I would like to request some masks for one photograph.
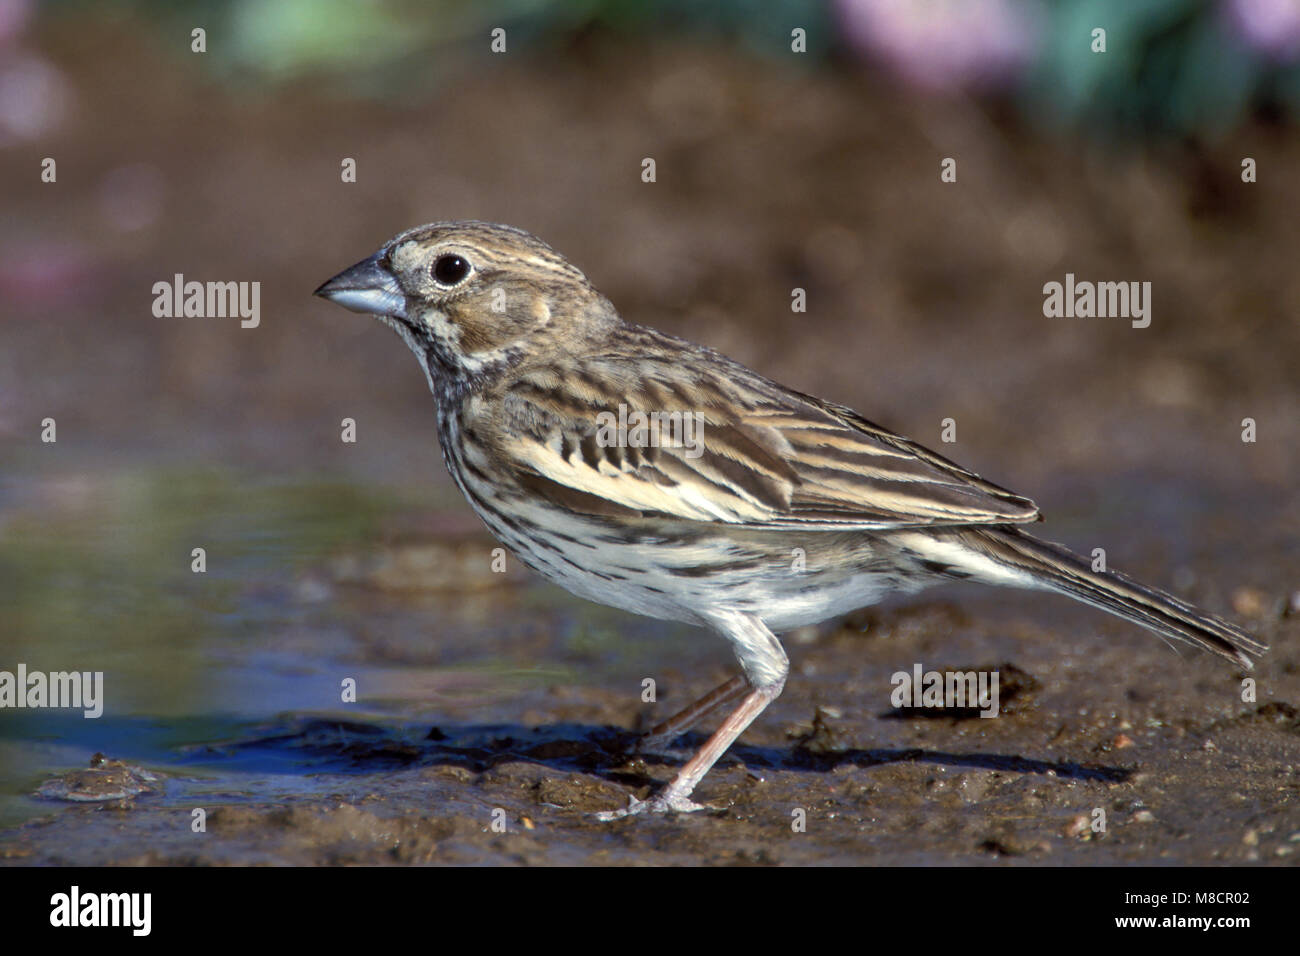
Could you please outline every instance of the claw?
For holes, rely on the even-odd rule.
[[[686,797],[669,794],[664,794],[647,800],[641,800],[633,796],[629,798],[629,806],[621,810],[600,812],[594,815],[599,822],[609,822],[646,813],[689,813],[704,810],[718,810],[723,809],[695,803]]]

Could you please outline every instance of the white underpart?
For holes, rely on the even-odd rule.
[[[780,642],[756,614],[731,611],[711,613],[706,618],[709,624],[729,640],[748,681],[754,687],[780,687],[788,675],[788,658]]]
[[[894,537],[898,543],[927,559],[943,563],[968,573],[976,581],[987,584],[1032,589],[1053,589],[1049,583],[1027,572],[1002,563],[958,542],[938,540],[923,533],[899,533]]]

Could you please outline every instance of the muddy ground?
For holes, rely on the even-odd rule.
[[[1298,413],[1300,138],[1262,120],[1212,144],[1108,144],[1086,130],[1047,136],[982,103],[916,101],[851,63],[810,69],[689,43],[594,42],[489,68],[471,59],[438,79],[437,95],[355,101],[308,83],[263,93],[206,77],[135,31],[52,23],[34,41],[66,75],[76,108],[50,141],[0,153],[5,210],[0,375],[0,589],[5,665],[103,668],[112,694],[100,722],[0,714],[0,860],[10,864],[484,863],[561,864],[1293,864],[1300,856],[1300,525]],[[1041,532],[1246,625],[1273,644],[1245,701],[1240,670],[1060,598],[954,586],[787,636],[793,671],[785,692],[696,790],[716,812],[598,824],[592,815],[651,792],[690,754],[628,756],[632,736],[735,672],[718,637],[585,605],[521,572],[490,573],[492,548],[443,472],[423,377],[400,343],[373,323],[310,298],[313,286],[418,221],[473,217],[524,225],[570,256],[629,318],[707,343],[792,386],[843,402],[1038,501],[1048,518]],[[997,719],[894,714],[889,675],[920,662],[928,669],[998,668],[1019,687]],[[263,326],[153,319],[149,288],[172,275],[263,281]],[[1066,274],[1154,282],[1153,324],[1043,318],[1041,285]],[[122,168],[157,216],[126,231],[106,199]],[[33,181],[31,151],[65,156],[57,192]],[[939,158],[959,156],[959,184],[939,184]],[[359,182],[338,183],[339,156],[358,156]],[[1239,183],[1240,155],[1259,159],[1259,183]],[[209,548],[209,575],[190,574],[190,548]],[[659,157],[658,183],[639,182],[642,156]],[[341,418],[359,421],[361,441],[338,442]],[[809,313],[790,314],[791,287],[808,290]],[[59,421],[57,446],[39,443],[39,421]],[[341,680],[357,679],[358,702],[339,702]],[[941,421],[956,419],[958,442],[940,445]],[[1241,442],[1245,417],[1258,422],[1258,441]],[[644,678],[656,680],[657,701],[640,700]]]
[[[636,729],[684,702],[688,693],[729,675],[722,655],[684,640],[670,641],[676,667],[652,670],[664,691],[657,704],[637,704],[635,667],[595,685],[516,677],[513,689],[466,674],[456,681],[411,659],[406,679],[429,681],[437,723],[316,714],[284,715],[236,739],[183,748],[167,762],[155,762],[140,795],[123,799],[124,769],[109,766],[56,778],[75,798],[120,797],[65,808],[5,834],[0,852],[9,863],[169,864],[520,863],[944,864],[1291,863],[1300,846],[1295,767],[1300,714],[1284,700],[1241,705],[1230,669],[1197,656],[1182,661],[1160,644],[1047,598],[1026,605],[974,597],[867,614],[793,642],[794,673],[786,693],[696,791],[716,812],[599,824],[593,817],[667,780],[687,751],[640,757],[626,754]],[[996,719],[901,716],[888,705],[889,675],[916,660],[937,668],[997,667],[1002,675],[1002,713]],[[1285,649],[1262,674],[1263,687],[1294,679],[1296,657]],[[484,638],[476,641],[478,654],[532,656]],[[553,646],[546,658],[569,663],[587,653]],[[206,832],[191,832],[196,806],[206,811]]]

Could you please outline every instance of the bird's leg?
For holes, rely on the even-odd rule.
[[[745,675],[744,682],[750,689],[742,701],[662,792],[645,801],[632,798],[629,806],[623,810],[599,813],[596,819],[608,821],[646,812],[689,812],[705,808],[689,799],[695,787],[730,746],[781,692],[788,674],[788,659],[779,641],[755,614],[740,612],[721,612],[710,617],[710,622],[732,643]],[[719,693],[729,682],[707,696]]]
[[[635,751],[643,753],[652,753],[666,748],[674,739],[692,729],[700,722],[716,711],[743,697],[749,686],[743,676],[736,676],[719,685],[709,692],[662,722],[654,726],[635,743]]]
[[[659,794],[646,801],[640,801],[634,797],[627,809],[598,813],[597,818],[602,821],[610,821],[645,812],[690,812],[707,808],[688,799],[694,788],[735,740],[780,693],[784,686],[783,682],[772,686],[756,688],[750,691],[737,709],[731,713],[714,734],[679,772],[672,782]]]

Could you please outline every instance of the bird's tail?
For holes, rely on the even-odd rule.
[[[1061,546],[1034,538],[1013,525],[953,530],[961,542],[1008,571],[1033,578],[1031,585],[1057,591],[1143,626],[1163,636],[1193,644],[1251,669],[1253,665],[1248,655],[1261,655],[1268,646],[1239,628],[1190,605],[1176,597],[1137,582],[1113,570],[1093,571],[1091,562]]]

